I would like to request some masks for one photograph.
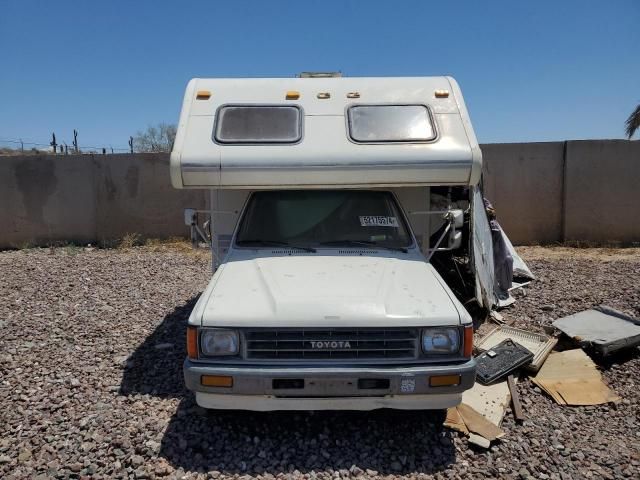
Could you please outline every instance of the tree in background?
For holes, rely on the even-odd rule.
[[[629,140],[633,136],[640,126],[640,105],[638,105],[628,118],[625,123],[626,127],[626,134]]]
[[[169,152],[171,151],[176,134],[176,126],[171,124],[160,123],[156,126],[150,126],[144,131],[139,131],[133,139],[133,144],[135,152]]]

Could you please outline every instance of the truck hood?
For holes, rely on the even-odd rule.
[[[233,261],[223,264],[213,277],[195,312],[203,326],[263,327],[370,327],[456,325],[461,323],[461,313],[466,324],[468,316],[433,267],[424,261],[372,256],[319,256],[294,255]]]

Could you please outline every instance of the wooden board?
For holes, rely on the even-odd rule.
[[[525,418],[515,383],[514,375],[508,375],[507,381],[510,392],[512,404],[513,414],[517,421],[523,421]]]
[[[471,407],[463,403],[457,406],[457,410],[468,430],[481,436],[490,441],[503,437],[505,433],[497,426]]]
[[[447,414],[444,426],[460,432],[466,435],[469,435],[469,431],[465,424],[456,407],[452,407],[447,410]]]
[[[546,392],[558,403],[564,405],[596,405],[611,402],[615,402],[620,399],[602,380],[601,376],[592,360],[580,349],[575,349],[562,352],[552,353],[533,380],[536,384]]]
[[[483,416],[492,423],[499,427],[505,414],[506,410],[510,402],[510,394],[508,385],[506,380],[501,382],[487,386],[482,385],[476,382],[473,388],[468,390],[463,393],[462,402],[468,405]]]

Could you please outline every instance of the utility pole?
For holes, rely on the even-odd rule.
[[[78,134],[77,130],[74,129],[73,132],[74,138],[73,143],[75,151],[75,153],[77,153],[79,152],[77,138]]]
[[[24,143],[22,139],[19,139],[21,146],[21,152],[24,152]]]
[[[53,131],[52,136],[52,140],[50,143],[50,144],[53,148],[53,153],[56,153],[57,151],[57,146],[55,133]]]
[[[130,153],[132,154],[134,153],[133,144],[133,138],[131,135],[128,142],[130,149]]]

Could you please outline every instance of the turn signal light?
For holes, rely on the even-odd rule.
[[[201,91],[197,91],[196,98],[198,100],[206,100],[210,98],[211,96],[211,92],[206,90],[199,90]]]
[[[287,91],[286,94],[286,99],[289,100],[296,100],[300,98],[300,93],[297,91]]]
[[[473,350],[473,325],[468,325],[470,326],[465,326],[464,331],[463,355],[465,357],[471,358]]]
[[[201,383],[203,386],[218,387],[233,387],[233,377],[229,376],[204,375],[203,375],[201,377]]]
[[[198,357],[197,332],[197,328],[190,325],[187,329],[187,354],[189,359],[197,359]]]
[[[430,377],[429,383],[431,387],[452,386],[458,386],[461,382],[461,375],[440,375],[438,376],[434,376]]]

